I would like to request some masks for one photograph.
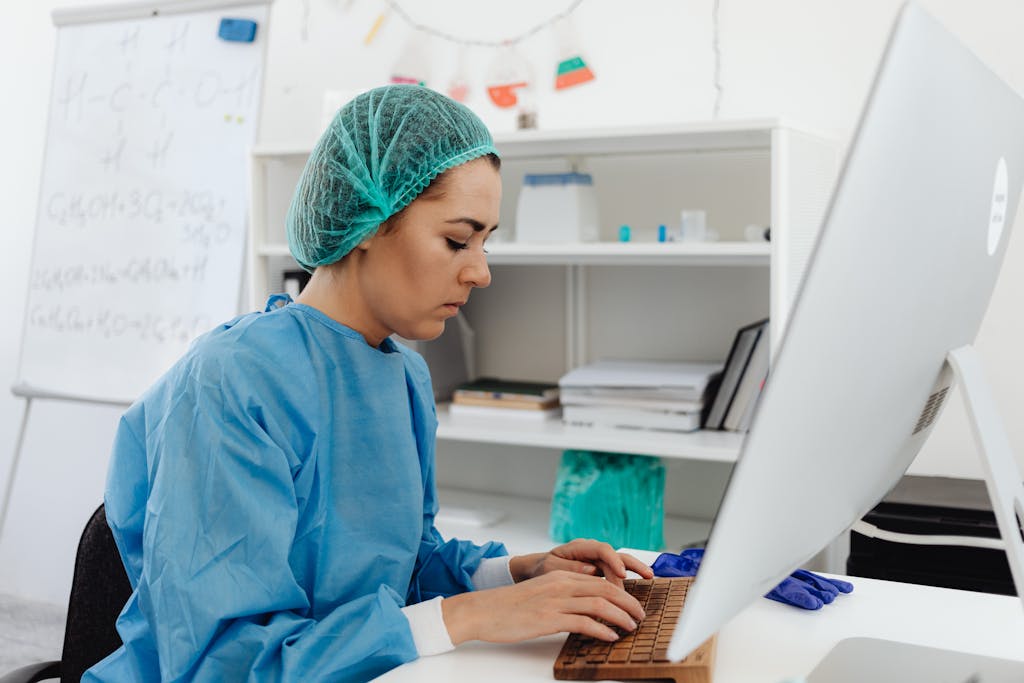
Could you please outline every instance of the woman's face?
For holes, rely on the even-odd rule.
[[[467,301],[473,287],[487,287],[491,281],[484,248],[485,241],[498,224],[501,195],[500,175],[487,158],[479,158],[446,171],[439,192],[429,191],[412,202],[403,212],[390,230],[383,230],[357,247],[363,252],[358,277],[367,316],[365,336],[382,339],[394,332],[407,339],[424,340],[436,338],[443,332],[446,320],[454,316]]]

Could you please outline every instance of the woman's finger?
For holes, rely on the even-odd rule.
[[[612,568],[601,562],[596,565],[600,575],[610,582],[618,588],[623,588],[623,578]]]
[[[569,598],[561,602],[559,608],[560,612],[577,614],[601,620],[612,627],[617,627],[626,632],[633,632],[637,627],[637,621],[625,610],[606,599],[596,596]]]
[[[561,558],[553,558],[553,560],[557,560],[558,564],[557,568],[561,570],[584,575],[595,576],[600,574],[600,569],[594,565],[588,562],[573,560],[568,560]]]
[[[645,616],[644,610],[635,598],[609,581],[580,575],[575,575],[573,586],[565,588],[560,587],[556,590],[566,591],[562,594],[572,598],[581,598],[596,597],[612,604],[631,615],[634,620],[642,620]]]
[[[626,567],[622,559],[609,544],[589,539],[581,539],[573,542],[563,547],[572,559],[589,561],[605,569],[605,577],[615,576],[626,578]]]
[[[562,614],[556,620],[555,627],[560,631],[578,633],[601,640],[614,642],[620,638],[613,629],[586,616],[577,614]]]
[[[619,556],[623,562],[627,570],[632,571],[646,579],[654,578],[653,569],[634,556],[624,553],[620,553]]]

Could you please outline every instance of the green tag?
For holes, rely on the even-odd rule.
[[[583,60],[580,56],[577,56],[563,61],[559,63],[557,74],[562,75],[578,69],[585,68],[585,64]]]

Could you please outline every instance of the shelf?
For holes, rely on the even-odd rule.
[[[265,160],[275,160],[288,162],[303,161],[308,157],[312,149],[312,146],[308,147],[295,146],[291,147],[279,147],[258,145],[253,148],[251,153],[254,158]]]
[[[702,121],[683,124],[580,130],[528,130],[497,134],[494,141],[503,159],[609,155],[747,149],[767,149],[771,146],[772,131],[782,125],[778,119],[756,119],[728,121]]]
[[[682,124],[578,130],[529,130],[499,133],[494,136],[494,141],[503,159],[561,157],[672,152],[751,149],[767,149],[771,147],[773,131],[781,129],[793,129],[820,137],[802,127],[794,127],[778,119],[759,119],[716,121],[700,121]],[[253,156],[280,159],[304,160],[310,152],[310,148],[257,146],[253,151]]]
[[[740,265],[769,266],[770,244],[766,242],[673,242],[661,243],[647,242],[627,243],[605,242],[574,244],[551,244],[507,243],[488,244],[488,263],[492,265],[516,264],[527,265],[573,264],[584,265]]]
[[[439,489],[438,494],[440,510],[436,523],[438,529],[446,539],[453,538],[472,541],[478,544],[493,540],[503,542],[511,555],[547,551],[557,544],[548,537],[551,501],[454,489]],[[667,549],[677,550],[687,545],[707,539],[712,521],[672,517],[666,517],[664,524],[664,533]],[[445,519],[445,506],[460,508],[464,510],[499,511],[504,517],[490,525],[477,525],[453,522]]]
[[[712,242],[626,243],[604,242],[576,244],[497,243],[488,243],[488,264],[493,265],[631,265],[768,266],[770,258],[770,244],[766,242]],[[259,256],[288,256],[290,253],[286,244],[267,244],[258,249]]]
[[[287,244],[280,243],[264,244],[257,248],[256,252],[258,256],[290,256],[291,254],[290,250]]]
[[[744,435],[735,432],[713,431],[699,431],[691,433],[675,433],[644,430],[607,430],[567,426],[557,419],[535,420],[527,418],[451,417],[446,403],[437,407],[439,424],[437,438],[446,440],[514,445],[560,449],[574,449],[636,454],[731,463],[736,461]]]

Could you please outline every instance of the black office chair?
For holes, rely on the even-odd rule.
[[[131,588],[118,551],[105,517],[104,507],[102,504],[93,514],[86,525],[78,546],[67,617],[61,660],[28,665],[0,677],[0,683],[30,683],[58,678],[64,683],[78,683],[86,670],[121,646],[122,642],[115,628],[116,619],[131,595]]]

